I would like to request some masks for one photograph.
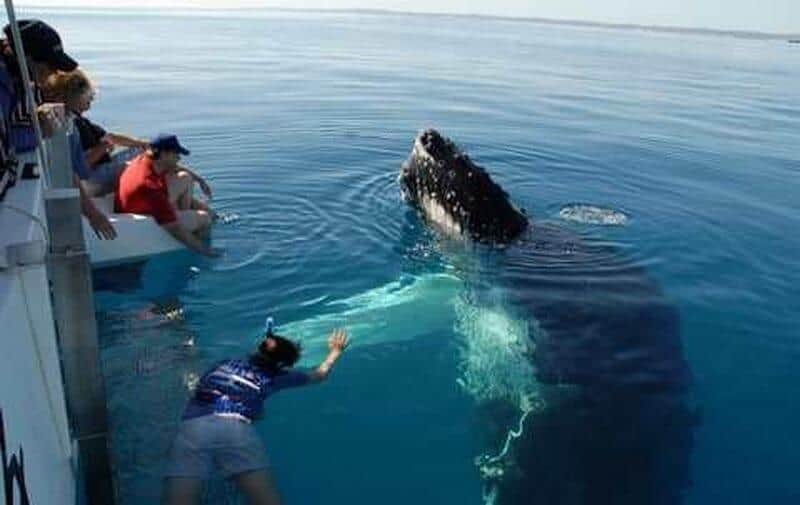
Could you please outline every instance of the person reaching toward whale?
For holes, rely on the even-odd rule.
[[[309,371],[296,370],[294,366],[301,356],[301,348],[299,344],[274,332],[272,320],[268,319],[263,338],[254,353],[248,359],[226,359],[216,364],[201,377],[183,414],[182,421],[169,453],[165,476],[164,505],[193,505],[198,503],[203,481],[209,479],[215,470],[236,483],[251,505],[278,505],[282,502],[273,480],[263,444],[253,426],[254,422],[263,416],[265,399],[280,390],[320,383],[326,380],[349,344],[347,333],[342,329],[333,330],[328,339],[329,354],[318,366]]]

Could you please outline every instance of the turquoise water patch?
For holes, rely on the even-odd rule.
[[[353,348],[413,340],[422,335],[440,334],[439,338],[446,339],[450,338],[455,306],[459,293],[463,288],[463,282],[449,274],[430,274],[417,277],[407,277],[345,299],[325,302],[319,309],[330,312],[299,321],[279,325],[275,330],[300,341],[304,348],[302,364],[310,365],[324,358],[327,348],[327,336],[334,328],[346,328],[352,341]]]

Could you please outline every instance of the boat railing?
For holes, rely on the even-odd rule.
[[[78,444],[80,466],[89,505],[116,503],[109,453],[108,421],[104,380],[101,369],[99,343],[95,315],[90,260],[84,237],[79,189],[74,188],[69,145],[69,128],[64,124],[43,143],[44,154],[49,162],[51,187],[45,191],[44,200],[49,242],[47,257],[47,266],[63,371],[65,392],[72,435]]]
[[[46,270],[49,283],[53,314],[57,337],[56,342],[61,360],[64,393],[71,435],[77,446],[79,471],[83,478],[83,487],[88,505],[112,505],[117,502],[109,454],[108,420],[104,381],[101,368],[97,328],[95,317],[90,260],[82,228],[81,196],[73,181],[70,143],[71,125],[68,120],[61,123],[44,140],[36,111],[32,115],[34,130],[39,141],[36,153],[40,177],[39,183],[44,187],[44,219],[39,221],[46,230]],[[36,110],[26,59],[18,55],[25,55],[12,0],[4,0],[25,91],[24,97],[31,111]]]

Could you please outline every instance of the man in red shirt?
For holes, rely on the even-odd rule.
[[[177,174],[181,154],[188,155],[189,151],[182,146],[175,135],[162,134],[152,139],[146,152],[130,162],[120,177],[115,198],[115,212],[142,214],[152,216],[165,230],[192,250],[207,256],[219,256],[218,251],[207,246],[202,239],[207,233],[212,221],[208,208],[193,208],[195,200],[188,194],[171,194],[179,191],[185,193],[181,188],[180,179]]]

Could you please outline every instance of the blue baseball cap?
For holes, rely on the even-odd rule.
[[[180,144],[176,135],[172,134],[164,134],[162,133],[151,139],[149,143],[151,148],[161,151],[177,152],[183,155],[189,155],[191,152]]]

